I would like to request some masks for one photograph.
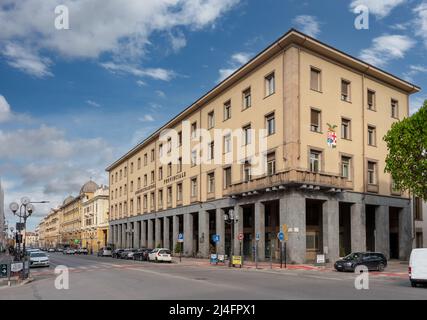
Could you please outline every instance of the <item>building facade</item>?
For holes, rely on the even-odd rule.
[[[62,242],[61,239],[60,227],[62,222],[62,209],[51,209],[50,213],[47,216],[44,221],[44,243],[46,248],[55,248],[59,247]]]
[[[7,244],[7,227],[5,224],[4,205],[4,191],[1,184],[1,179],[0,182],[0,250],[3,248],[5,248]]]
[[[108,236],[109,226],[108,222],[109,206],[109,189],[105,186],[100,186],[94,193],[92,198],[83,201],[82,206],[83,213],[82,222],[82,246],[88,248],[89,252],[97,252],[100,248],[108,245]]]
[[[427,221],[426,217],[427,211],[427,203],[420,198],[414,196],[413,201],[413,207],[414,230],[414,237],[413,248],[423,248],[427,247]]]
[[[35,248],[38,244],[38,237],[36,232],[32,232],[28,231],[24,233],[26,247],[29,248]]]
[[[285,227],[288,232],[287,249],[288,261],[298,263],[314,261],[318,254],[324,254],[331,261],[352,251],[380,251],[390,258],[407,259],[411,249],[412,229],[410,197],[394,188],[390,175],[384,172],[387,149],[382,139],[393,123],[408,116],[409,94],[419,91],[418,87],[292,29],[287,33],[145,140],[108,167],[110,186],[110,241],[117,247],[161,247],[175,248],[179,232],[184,235],[184,255],[206,257],[212,252],[228,255],[232,245],[235,254],[253,258],[253,249],[257,244],[259,260],[280,255],[277,233]],[[232,214],[239,218],[230,223],[224,219]],[[214,234],[219,235],[219,243],[211,241]]]

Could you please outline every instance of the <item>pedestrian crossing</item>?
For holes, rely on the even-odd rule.
[[[68,270],[71,273],[87,272],[96,271],[104,271],[114,269],[122,269],[126,268],[135,267],[135,264],[119,264],[105,263],[101,263],[97,265],[80,266],[76,267],[69,267]],[[51,268],[47,269],[40,269],[42,268],[35,269],[31,269],[30,271],[31,275],[35,276],[55,274],[55,268],[53,265]]]

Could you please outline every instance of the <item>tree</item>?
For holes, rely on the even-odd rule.
[[[389,154],[386,158],[386,164],[385,171],[390,173],[397,189],[402,190],[409,190],[413,195],[421,198],[427,201],[427,99],[421,108],[413,115],[398,122],[394,123],[384,139],[387,144]]]

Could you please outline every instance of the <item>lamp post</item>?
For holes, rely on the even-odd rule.
[[[22,241],[22,230],[26,231],[26,223],[27,219],[31,216],[34,211],[35,213],[35,208],[33,204],[38,203],[49,203],[49,201],[36,201],[32,202],[28,197],[22,197],[20,206],[17,202],[12,202],[9,207],[13,214],[19,217],[19,231],[17,227],[16,233],[20,235],[17,240],[18,256],[20,261],[25,253],[25,237]],[[23,244],[22,253],[21,251],[21,241]]]
[[[224,221],[231,226],[231,243],[229,257],[229,267],[233,266],[232,265],[232,256],[234,248],[234,224],[237,224],[239,220],[239,218],[237,214],[234,214],[234,210],[232,209],[231,208],[228,212],[228,214],[224,214]]]

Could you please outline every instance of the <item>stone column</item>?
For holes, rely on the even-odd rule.
[[[121,244],[122,248],[125,248],[127,245],[126,241],[127,237],[126,230],[126,223],[122,223],[121,226],[121,233],[122,237]]]
[[[298,191],[294,191],[284,195],[280,200],[280,225],[287,224],[289,231],[289,238],[287,244],[287,261],[290,263],[296,263],[298,264],[305,263],[306,259],[306,200],[303,194]]]
[[[163,247],[161,235],[161,220],[160,218],[156,218],[155,221],[155,247],[159,246]]]
[[[150,219],[148,221],[147,219],[148,227],[148,239],[147,244],[148,248],[153,249],[154,249],[155,245],[154,247],[153,230],[153,221],[154,220]]]
[[[388,260],[390,256],[390,231],[389,226],[390,228],[389,217],[389,206],[377,206],[375,213],[375,251],[383,253]]]
[[[351,207],[351,251],[353,252],[362,251],[366,251],[366,218],[365,203],[354,203]]]
[[[261,201],[257,201],[255,204],[255,236],[254,243],[252,244],[256,245],[256,235],[259,234],[259,238],[257,250],[258,260],[261,261],[265,260],[265,206]]]
[[[163,246],[166,248],[168,248],[172,251],[173,249],[174,248],[170,248],[170,237],[169,233],[170,227],[170,222],[169,217],[164,217],[163,220],[164,221],[163,226]]]
[[[108,236],[107,240],[108,244],[104,244],[107,245],[113,243],[114,243],[114,233],[113,235],[114,231],[114,226],[110,225],[109,228],[108,232]]]
[[[332,199],[324,202],[323,205],[323,214],[322,218],[323,224],[323,251],[328,261],[334,263],[339,257],[339,201],[336,199]]]
[[[136,222],[134,222],[134,241],[133,248],[140,248],[140,222],[138,221]]]
[[[200,211],[199,214],[198,229],[199,237],[198,242],[199,240],[199,252],[201,256],[205,258],[209,257],[210,250],[210,241],[209,220],[209,212],[207,211]]]
[[[178,238],[179,230],[179,216],[176,215],[172,217],[173,229],[173,234],[172,232],[173,240],[172,238],[173,243],[173,247],[172,249],[174,253],[175,251],[175,250]]]
[[[193,254],[193,217],[191,213],[186,213],[188,214],[184,214],[184,252],[183,254],[187,256],[192,256]]]
[[[148,247],[147,242],[147,232],[146,228],[147,222],[148,221],[144,220],[142,221],[141,222],[141,243],[142,247],[146,248]]]
[[[218,208],[217,210],[216,208],[216,235],[217,233],[220,237],[220,241],[216,244],[216,249],[218,254],[224,255],[225,254],[224,250],[225,242],[225,229],[224,214],[223,210]]]
[[[410,255],[412,248],[412,241],[411,243],[413,225],[412,224],[411,209],[409,204],[405,207],[400,209],[399,214],[399,260],[409,260]]]
[[[128,240],[127,244],[128,248],[132,248],[133,246],[133,236],[132,238],[133,232],[132,233],[133,229],[132,224],[133,223],[129,222],[127,224],[127,231],[128,231],[127,235],[128,239],[126,240]]]
[[[234,224],[234,253],[232,253],[236,256],[240,254],[240,242],[238,239],[239,233],[243,232],[243,209],[241,206],[237,205],[234,208],[234,215],[238,217],[238,222]],[[242,246],[242,251],[243,249],[243,244]]]

